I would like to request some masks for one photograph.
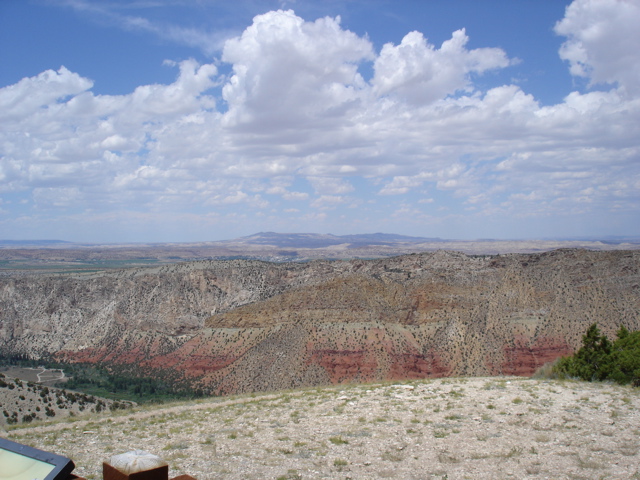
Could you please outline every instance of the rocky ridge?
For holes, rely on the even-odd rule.
[[[22,276],[0,280],[0,352],[34,357],[51,356],[64,361],[102,363],[149,375],[160,375],[218,394],[273,390],[319,384],[458,375],[527,375],[546,362],[570,353],[579,346],[581,335],[593,321],[611,337],[622,323],[631,330],[640,329],[640,251],[615,251],[559,250],[545,253],[474,256],[442,251],[375,260],[315,261],[304,263],[271,263],[245,260],[207,261],[85,274]]]

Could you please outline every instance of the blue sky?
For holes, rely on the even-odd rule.
[[[640,236],[640,3],[626,0],[410,1],[343,0],[305,1],[131,0],[6,0],[0,3],[0,196],[0,239],[54,238],[85,242],[206,241],[232,238],[261,231],[334,233],[339,234],[381,232],[456,239]]]

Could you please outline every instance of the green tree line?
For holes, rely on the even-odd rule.
[[[154,377],[139,375],[135,372],[125,371],[119,371],[92,364],[66,364],[53,361],[30,359],[20,355],[0,356],[0,365],[14,365],[24,367],[32,367],[43,366],[47,368],[64,370],[67,380],[56,385],[56,387],[85,393],[106,398],[134,401],[138,403],[159,402],[187,398],[196,398],[206,396],[202,390],[195,390],[185,385],[179,385],[169,379],[162,379]]]

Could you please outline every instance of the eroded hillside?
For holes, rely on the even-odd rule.
[[[352,381],[468,375],[529,374],[545,362],[574,351],[588,325],[596,321],[605,333],[612,336],[621,323],[631,330],[640,328],[640,252],[595,252],[583,250],[560,250],[541,254],[470,257],[460,253],[441,252],[403,256],[380,260],[322,261],[277,264],[247,261],[206,261],[144,269],[138,268],[85,276],[40,276],[3,279],[0,284],[0,347],[4,353],[22,353],[33,357],[51,355],[59,359],[130,366],[137,372],[168,377],[221,394]]]

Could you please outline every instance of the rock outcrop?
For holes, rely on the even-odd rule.
[[[0,280],[0,352],[35,357],[52,356],[60,360],[118,365],[141,374],[160,375],[219,394],[269,390],[330,383],[460,375],[527,375],[546,362],[574,351],[590,323],[597,322],[603,332],[612,336],[622,323],[631,330],[640,329],[640,251],[595,252],[583,250],[559,250],[545,253],[471,257],[454,251],[409,255],[379,260],[323,261],[278,264],[252,261],[204,261],[144,269],[139,268],[89,275],[25,276]]]

